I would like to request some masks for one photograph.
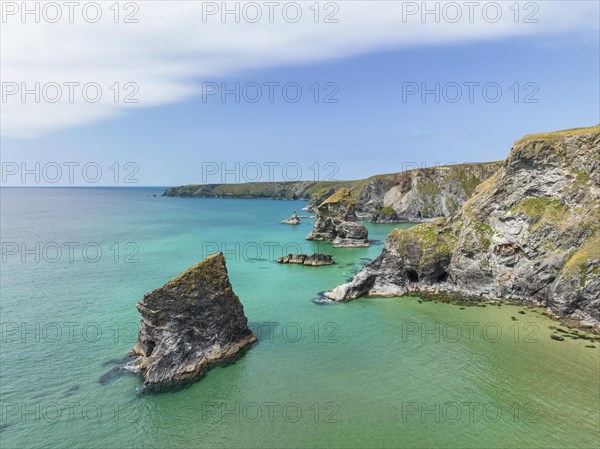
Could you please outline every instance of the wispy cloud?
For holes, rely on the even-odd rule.
[[[280,2],[270,7],[268,2],[226,2],[230,11],[239,10],[238,23],[234,12],[222,17],[223,2],[167,1],[121,2],[117,18],[112,2],[100,2],[102,16],[95,24],[96,10],[91,8],[84,12],[85,2],[70,12],[64,2],[54,2],[61,7],[61,17],[55,24],[56,11],[43,2],[26,2],[31,11],[39,4],[40,22],[36,24],[34,12],[22,17],[22,2],[2,1],[1,54],[2,104],[1,134],[13,137],[33,137],[50,131],[78,126],[117,116],[136,108],[156,106],[183,100],[201,93],[200,80],[209,80],[247,70],[281,65],[311,63],[387,49],[532,35],[597,31],[598,6],[596,2],[555,1],[523,2],[515,9],[512,2],[479,2],[479,6],[469,7],[469,2],[427,2],[426,9],[432,12],[423,16],[423,2],[349,1],[318,3],[318,17],[313,2]],[[37,102],[33,91],[22,100],[23,88],[36,90],[36,82],[42,97]],[[497,8],[492,3],[500,6],[501,18],[497,16]],[[60,87],[61,98],[54,104],[58,91]],[[98,86],[102,92],[96,103]],[[298,9],[303,16],[296,21]],[[263,15],[256,20],[258,10]],[[86,93],[81,90],[88,83]]]

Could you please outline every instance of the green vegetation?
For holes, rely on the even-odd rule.
[[[219,289],[226,290],[230,290],[230,286],[229,282],[224,258],[222,253],[217,253],[209,256],[205,259],[189,268],[185,271],[166,283],[164,287],[174,287],[181,286],[185,294],[195,290],[200,283],[216,285]]]
[[[495,231],[490,225],[476,219],[472,212],[473,201],[479,196],[490,190],[495,185],[495,181],[492,180],[495,176],[483,182],[478,188],[478,193],[466,202],[463,208],[466,216],[471,222],[476,233],[479,241],[483,249],[487,250],[491,245],[490,237],[494,235]]]
[[[457,211],[458,210],[458,206],[456,202],[451,197],[447,197],[446,200],[446,207],[450,213],[453,213]]]
[[[422,223],[405,230],[395,229],[390,233],[390,237],[392,237],[398,245],[399,248],[403,253],[407,245],[411,242],[417,243],[422,250],[430,248],[434,249],[436,254],[442,256],[447,256],[451,254],[455,247],[458,239],[454,234],[444,227],[445,219],[438,219],[431,222]]]
[[[355,204],[355,199],[352,192],[349,188],[343,188],[338,190],[332,195],[325,200],[322,204],[335,203],[343,202],[349,204]]]
[[[436,180],[429,180],[424,182],[418,182],[417,186],[421,199],[423,203],[422,210],[423,215],[426,217],[434,215],[435,211],[435,202],[436,198],[441,192],[441,187]]]
[[[588,279],[588,278],[597,276],[600,272],[600,265],[598,265],[598,261],[600,261],[600,233],[596,232],[593,236],[589,238],[576,250],[571,254],[562,269],[562,275],[567,278],[572,279],[579,273],[580,279],[580,286],[584,286]],[[596,264],[588,275],[588,264],[594,263],[595,261]]]
[[[530,140],[549,140],[553,139],[560,138],[570,135],[579,135],[596,133],[600,133],[600,125],[595,125],[597,126],[570,129],[534,134],[527,135],[518,140],[517,143],[523,143]]]
[[[568,223],[567,217],[569,210],[568,206],[561,199],[553,199],[547,197],[527,198],[511,208],[512,212],[522,213],[535,221],[534,225],[529,228],[533,229],[543,224],[548,224],[561,228]]]
[[[358,181],[320,181],[316,183],[311,187],[306,190],[306,193],[311,196],[320,196],[324,194],[328,191],[333,188],[346,187],[346,188],[354,186]]]
[[[391,216],[396,214],[395,210],[390,206],[387,206],[385,207],[379,211],[379,213],[387,217]]]
[[[477,233],[482,246],[486,251],[490,247],[491,243],[490,237],[495,233],[492,227],[482,222],[477,221],[475,220],[471,220]]]
[[[470,170],[466,167],[459,166],[454,169],[452,173],[448,176],[447,180],[452,181],[456,180],[460,183],[461,188],[467,197],[471,197],[474,192],[476,188],[482,181]]]
[[[590,173],[580,170],[575,170],[576,176],[576,181],[579,183],[587,183],[589,180],[591,176]]]

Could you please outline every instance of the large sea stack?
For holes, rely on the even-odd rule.
[[[368,232],[355,213],[355,208],[356,202],[350,190],[345,188],[339,190],[320,204],[317,209],[316,214],[316,218],[313,229],[307,237],[307,240],[321,240],[332,241],[333,245],[337,247],[363,247],[370,246],[367,239]]]
[[[242,304],[232,289],[229,279],[223,254],[219,252],[210,256],[144,297],[136,306],[142,317],[138,340],[132,352],[139,357],[136,362],[143,376],[145,386],[150,388],[167,386],[171,387],[200,377],[212,365],[225,363],[234,359],[256,339],[248,327]]]
[[[474,194],[463,206],[459,214],[450,218],[441,218],[403,230],[396,229],[388,237],[381,255],[357,274],[353,280],[327,293],[330,299],[345,301],[364,295],[377,296],[399,296],[410,292],[434,294],[451,293],[474,299],[510,299],[545,305],[554,314],[596,326],[600,323],[600,126],[527,136],[515,143],[507,159],[497,173],[477,187]]]

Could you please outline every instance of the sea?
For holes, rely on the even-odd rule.
[[[345,282],[382,251],[384,238],[396,226],[367,223],[371,247],[335,249],[329,243],[305,241],[314,220],[306,217],[298,227],[279,223],[295,210],[305,216],[306,201],[175,198],[161,196],[165,188],[6,188],[0,189],[2,260],[0,275],[0,447],[8,448],[483,448],[598,448],[600,439],[600,342],[569,338],[567,328],[545,316],[544,309],[513,305],[458,305],[413,298],[362,298],[343,304],[327,303],[320,293]],[[136,341],[141,318],[135,305],[143,296],[215,251],[224,252],[232,286],[259,341],[234,363],[211,369],[201,380],[178,390],[154,394],[144,392],[141,376],[130,369],[128,355]],[[288,253],[332,253],[336,265],[316,267],[277,264],[276,259]],[[557,332],[566,335],[562,342],[549,337]]]

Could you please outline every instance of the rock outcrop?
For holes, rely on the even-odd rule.
[[[349,189],[340,189],[318,206],[316,217],[313,229],[307,237],[307,240],[313,240],[332,241],[334,246],[339,247],[364,247],[369,246],[368,239],[368,231],[360,221],[355,212],[355,201]]]
[[[289,254],[283,257],[277,259],[277,262],[283,264],[297,264],[311,266],[316,266],[331,265],[335,263],[331,255],[316,253],[311,255],[301,254]]]
[[[212,365],[225,363],[234,359],[256,339],[248,327],[242,304],[233,291],[229,279],[223,254],[216,253],[145,296],[136,306],[142,317],[138,340],[133,350],[134,355],[140,356],[135,363],[140,368],[146,388],[172,387],[200,377]]]
[[[391,206],[387,206],[373,213],[369,221],[373,223],[388,224],[398,223],[402,221],[395,211]],[[416,221],[415,217],[412,221]]]
[[[339,190],[345,188],[349,189],[355,201],[355,209],[358,216],[371,217],[373,222],[386,222],[419,221],[434,217],[451,216],[459,212],[461,206],[472,194],[477,185],[488,178],[500,168],[501,162],[489,162],[419,168],[398,173],[379,175],[356,181],[311,181],[192,185],[170,188],[165,191],[164,196],[219,198],[263,198],[297,200],[308,200],[307,210],[313,211],[329,197]]]
[[[363,188],[357,195],[358,212],[372,213],[372,222],[411,222],[440,217],[450,217],[459,213],[462,206],[473,194],[477,186],[496,172],[502,165],[498,162],[475,164],[460,164],[410,170],[394,176],[394,185],[368,196],[373,189]]]
[[[292,214],[288,219],[281,221],[282,224],[297,225],[298,225],[302,222],[301,221],[297,214],[296,210],[294,210]]]
[[[477,187],[473,197],[466,202],[457,216],[439,219],[404,230],[394,230],[387,238],[381,255],[357,274],[352,281],[326,293],[329,298],[343,302],[363,295],[378,296],[400,296],[410,292],[436,294],[450,293],[473,299],[510,299],[545,305],[554,314],[597,326],[600,322],[600,127],[586,128],[527,136],[516,142],[501,169],[493,176]]]

